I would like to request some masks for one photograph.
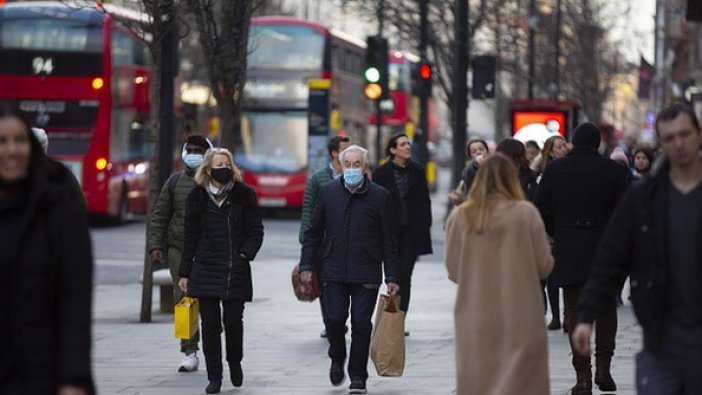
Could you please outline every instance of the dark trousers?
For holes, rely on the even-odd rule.
[[[348,368],[348,374],[352,381],[366,381],[368,377],[367,368],[372,327],[371,318],[375,307],[378,291],[378,287],[374,285],[368,286],[362,284],[340,283],[329,282],[325,285],[324,296],[324,307],[325,323],[328,339],[330,344],[328,354],[332,360],[342,360],[346,358],[345,325],[351,310],[351,318],[352,338]]]
[[[560,301],[559,288],[556,284],[551,275],[549,275],[547,279],[542,281],[542,289],[545,288],[546,290],[543,295],[544,299],[545,313],[548,309],[549,304],[551,309],[553,320],[560,322]]]
[[[222,321],[224,324],[226,347],[226,358],[230,366],[235,366],[240,363],[243,357],[243,320],[244,302],[239,300],[224,300],[209,298],[200,298],[200,313],[202,321],[202,341],[206,364],[208,380],[222,380],[222,350],[221,343]],[[219,306],[223,306],[223,315]]]
[[[411,293],[411,279],[417,258],[410,232],[407,229],[403,228],[400,233],[398,243],[399,261],[401,278],[400,279],[400,295],[401,295],[399,308],[406,313],[408,310]]]
[[[609,369],[612,357],[614,353],[617,327],[617,315],[615,302],[613,299],[610,304],[605,308],[595,322],[596,340],[595,354],[597,369],[603,368]],[[565,321],[569,331],[573,331],[577,325],[578,309],[578,302],[583,285],[563,286],[565,301]],[[572,354],[573,354],[572,361],[578,379],[592,379],[591,364],[591,360],[589,356],[582,356],[574,350],[571,337],[569,336]]]
[[[637,355],[637,364],[636,379],[637,391],[639,395],[693,395],[702,394],[702,328],[694,329],[688,329],[669,323],[666,328],[662,346],[658,352],[644,350]]]

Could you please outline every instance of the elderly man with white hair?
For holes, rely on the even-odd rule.
[[[380,285],[383,279],[383,264],[388,292],[394,294],[399,291],[398,266],[398,243],[397,239],[399,214],[398,203],[389,191],[368,179],[364,172],[367,162],[367,150],[357,145],[351,145],[340,154],[343,176],[321,186],[309,229],[305,232],[300,263],[301,280],[310,282],[313,274],[313,256],[317,248],[321,248],[321,276],[324,288],[324,320],[330,346],[328,354],[331,359],[330,380],[335,387],[341,385],[345,380],[344,365],[346,358],[345,325],[351,310],[352,338],[348,367],[348,373],[351,380],[349,394],[366,394],[367,368],[372,325],[371,321]]]

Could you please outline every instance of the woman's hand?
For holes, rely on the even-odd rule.
[[[58,389],[57,395],[87,395],[87,393],[85,389],[81,387],[73,386],[63,386]]]
[[[180,278],[178,282],[178,285],[181,290],[181,291],[186,292],[188,291],[188,278]]]

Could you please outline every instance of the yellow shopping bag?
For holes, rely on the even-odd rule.
[[[199,303],[198,299],[185,296],[175,305],[174,317],[175,337],[181,339],[190,339],[197,333],[198,328]]]

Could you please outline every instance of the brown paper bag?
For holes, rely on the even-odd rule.
[[[399,299],[392,295],[381,294],[377,305],[375,318],[374,331],[371,340],[370,346],[371,358],[379,376],[403,376],[405,361],[404,313],[397,307],[399,304]]]

